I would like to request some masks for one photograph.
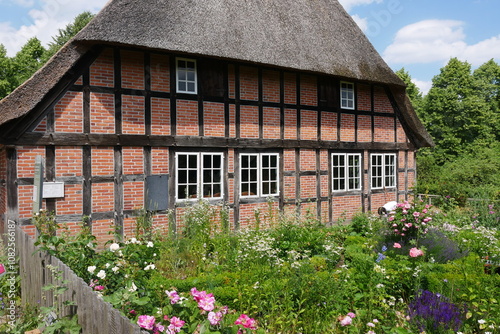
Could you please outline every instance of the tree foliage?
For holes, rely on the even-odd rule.
[[[63,29],[59,29],[58,33],[49,44],[47,49],[41,44],[40,40],[35,37],[31,38],[14,57],[8,57],[4,46],[0,44],[0,99],[8,95],[16,88],[33,75],[51,57],[68,41],[77,33],[94,17],[90,12],[84,12],[76,17],[73,22],[69,24]]]
[[[434,194],[447,195],[463,199],[476,196],[495,198],[500,198],[500,113],[500,66],[493,60],[488,61],[473,71],[469,63],[452,58],[433,79],[433,84],[428,94],[420,100],[414,93],[414,88],[409,86],[408,93],[422,121],[436,144],[434,148],[420,150],[417,156],[418,168],[418,176],[417,191]],[[406,82],[411,81],[406,73],[403,68],[398,74]]]

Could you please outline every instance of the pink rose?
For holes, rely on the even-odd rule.
[[[340,317],[340,322],[341,326],[346,326],[351,325],[352,321],[352,318],[351,317],[347,315],[348,316]]]
[[[424,255],[423,251],[418,249],[414,247],[415,248],[411,248],[409,254],[411,257],[415,257],[422,256]]]
[[[401,244],[397,243],[394,243],[393,247],[396,248],[401,248],[402,247]]]
[[[155,323],[155,318],[154,316],[144,315],[140,315],[138,319],[137,324],[141,327],[147,330],[152,330]]]

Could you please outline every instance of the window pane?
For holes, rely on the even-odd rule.
[[[178,155],[178,167],[181,168],[186,168],[187,166],[187,156],[185,155]]]
[[[250,180],[253,181],[257,181],[257,170],[255,169],[251,169],[250,172]]]
[[[254,182],[250,183],[250,194],[248,195],[258,195],[257,182]]]
[[[212,171],[210,170],[204,170],[203,173],[203,179],[204,183],[211,183],[212,181]]]
[[[196,198],[197,196],[197,186],[195,185],[189,185],[188,188],[189,194],[189,198]]]
[[[177,190],[178,196],[179,199],[183,199],[187,198],[187,186],[185,185],[179,185]]]
[[[191,82],[188,82],[187,89],[188,92],[195,92],[195,84]]]
[[[187,171],[185,170],[179,170],[178,173],[178,183],[187,183]]]
[[[188,173],[188,179],[189,183],[195,183],[196,185],[197,181],[197,170],[189,170]]]
[[[264,181],[268,181],[270,180],[269,175],[270,177],[269,169],[263,169],[262,172],[262,180]]]
[[[189,155],[188,160],[188,164],[189,168],[197,168],[197,155]]]
[[[263,195],[267,195],[270,194],[270,189],[269,184],[268,182],[264,182],[263,184],[263,188],[262,193]]]

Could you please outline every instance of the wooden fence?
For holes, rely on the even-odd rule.
[[[42,288],[50,284],[57,284],[61,286],[61,282],[55,280],[54,276],[49,266],[55,267],[62,274],[62,280],[69,281],[65,285],[69,289],[57,297],[58,316],[72,315],[76,313],[78,317],[78,322],[82,328],[82,334],[135,334],[148,333],[122,315],[108,303],[103,301],[90,287],[67,266],[58,259],[44,252],[40,252],[34,244],[34,240],[23,231],[20,227],[16,225],[16,250],[19,261],[19,270],[21,277],[21,296],[23,304],[46,306],[53,307],[53,291],[43,291]],[[73,302],[74,306],[64,306],[65,301]]]

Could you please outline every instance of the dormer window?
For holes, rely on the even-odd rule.
[[[354,83],[345,82],[341,82],[341,108],[344,109],[351,109],[351,110],[355,109]]]
[[[191,59],[177,58],[177,67],[176,71],[177,79],[177,92],[180,93],[197,94],[197,80],[196,61]]]

